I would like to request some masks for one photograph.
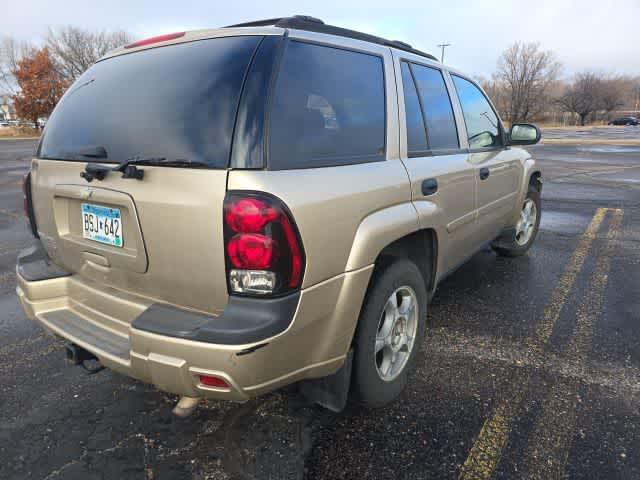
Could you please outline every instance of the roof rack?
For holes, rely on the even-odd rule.
[[[314,17],[302,15],[297,15],[289,17],[285,17],[260,20],[226,26],[223,28],[246,27],[273,26],[283,28],[289,28],[328,34],[351,38],[391,47],[422,56],[437,61],[437,58],[430,54],[414,49],[407,43],[396,40],[390,40],[380,37],[352,30],[326,24],[321,20]]]

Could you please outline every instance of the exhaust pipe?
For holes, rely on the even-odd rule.
[[[192,397],[182,396],[174,408],[172,412],[177,416],[181,418],[185,418],[192,414],[195,410],[199,403],[201,399],[197,397]]]
[[[65,346],[66,354],[66,358],[73,364],[82,366],[88,373],[93,374],[100,372],[105,368],[94,354],[75,344],[72,343]],[[100,364],[94,368],[87,367],[85,364],[86,361],[95,361]]]
[[[78,365],[82,364],[85,360],[98,360],[95,355],[79,346],[75,344],[67,344],[65,348],[66,348],[66,355],[67,359],[71,361],[74,365]]]

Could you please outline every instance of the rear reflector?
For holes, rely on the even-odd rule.
[[[32,198],[31,175],[31,171],[24,176],[23,181],[22,187],[23,193],[23,206],[25,215],[28,220],[29,226],[31,232],[35,238],[39,238],[33,207]]]
[[[158,43],[175,39],[184,36],[186,32],[176,32],[174,33],[166,34],[152,37],[138,41],[129,44],[124,47],[126,49],[135,48],[151,44]]]
[[[226,381],[221,378],[215,376],[205,375],[200,375],[199,377],[200,383],[206,386],[220,388],[224,388],[228,389],[230,388]]]

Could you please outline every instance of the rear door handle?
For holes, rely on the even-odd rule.
[[[480,167],[479,176],[481,180],[483,180],[487,179],[490,175],[490,169],[486,167],[482,167],[481,169]]]
[[[426,196],[432,195],[436,193],[438,189],[438,183],[436,179],[434,178],[430,178],[423,181],[421,187],[422,193],[425,197]]]

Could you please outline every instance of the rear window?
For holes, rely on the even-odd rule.
[[[384,160],[385,148],[385,96],[382,58],[376,56],[342,49],[290,40],[286,48],[278,76],[271,108],[268,165],[269,169],[308,168],[351,164]]]
[[[228,166],[234,122],[245,73],[254,51],[262,37],[246,36],[211,39],[156,48],[123,55],[99,62],[93,66],[76,81],[57,106],[47,124],[40,150],[40,157],[88,161],[93,160],[77,154],[88,147],[103,146],[109,157],[93,159],[101,162],[119,162],[127,159],[155,157],[204,163],[215,169]]]
[[[457,130],[452,106],[441,71],[429,67],[413,64],[412,68],[423,108],[426,122],[429,148],[433,150],[458,148],[459,146]]]

